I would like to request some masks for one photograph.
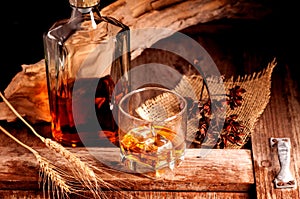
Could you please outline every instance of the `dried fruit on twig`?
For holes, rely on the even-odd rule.
[[[190,97],[185,97],[187,103],[187,107],[188,119],[189,119],[193,118],[197,116],[199,111],[198,106],[198,102],[194,100]]]
[[[245,127],[241,124],[241,122],[237,120],[237,118],[238,116],[234,114],[235,115],[231,115],[226,118],[225,121],[223,130],[220,135],[221,138],[219,144],[224,146],[225,148],[227,145],[227,141],[228,141],[234,144],[241,146],[243,145],[242,139],[243,133]]]
[[[211,103],[210,99],[203,102],[201,101],[197,102],[198,117],[199,117],[198,131],[196,132],[195,141],[198,143],[202,143],[206,137],[210,123],[211,113]]]
[[[242,94],[246,92],[247,91],[243,88],[240,88],[242,87],[236,85],[236,86],[230,89],[229,90],[229,94],[226,94],[227,99],[227,103],[230,107],[233,111],[234,109],[235,108],[241,106],[243,100],[242,95]]]
[[[201,144],[205,138],[206,137],[209,125],[209,121],[206,120],[202,118],[199,121],[199,125],[198,129],[199,129],[196,133],[196,135],[195,140],[199,141]]]

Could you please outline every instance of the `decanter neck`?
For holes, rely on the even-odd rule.
[[[99,4],[100,2],[100,0],[69,0],[70,5],[75,6],[73,7],[84,8],[92,7]]]

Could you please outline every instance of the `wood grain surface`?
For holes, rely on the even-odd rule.
[[[173,175],[167,175],[157,179],[146,177],[144,175],[129,173],[114,168],[110,173],[118,178],[114,179],[109,176],[99,174],[102,179],[113,184],[118,184],[119,188],[132,192],[136,191],[135,195],[153,191],[163,196],[165,191],[170,192],[177,192],[182,196],[189,193],[179,193],[182,192],[191,192],[190,196],[199,194],[206,195],[200,192],[210,192],[220,197],[222,192],[237,192],[246,197],[254,185],[254,180],[251,154],[251,150],[228,150],[216,149],[203,151],[202,149],[188,149],[185,160],[179,167],[175,169]],[[38,181],[39,179],[39,169],[35,157],[29,152],[20,147],[11,148],[9,147],[0,147],[1,162],[0,167],[0,195],[15,190],[23,190],[41,192]],[[71,151],[91,165],[103,167],[103,163],[108,166],[110,162],[119,164],[119,149],[115,148],[67,148]],[[42,147],[34,148],[45,157],[53,160],[59,167],[64,168],[63,159],[50,153],[49,149]],[[102,159],[98,159],[95,154],[101,154]]]
[[[297,83],[291,74],[291,70],[288,65],[277,69],[274,75],[270,102],[257,125],[256,129],[256,133],[252,135],[252,147],[254,163],[257,197],[262,199],[277,198],[291,199],[300,198],[300,191],[299,187],[300,177],[300,170],[299,172],[300,164],[300,125],[300,106],[299,89]],[[270,148],[270,137],[281,138],[290,138],[291,144],[291,164],[290,169],[294,177],[298,184],[296,189],[286,188],[288,189],[276,189],[274,186],[274,180],[280,169],[280,166],[278,158],[278,153],[276,148]]]

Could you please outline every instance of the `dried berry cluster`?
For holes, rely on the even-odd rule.
[[[214,147],[219,148],[224,148],[228,145],[228,141],[232,143],[237,145],[242,146],[243,142],[242,138],[244,129],[245,127],[237,119],[238,115],[231,115],[225,118],[225,121],[215,115],[212,114],[212,112],[216,113],[224,111],[224,104],[228,105],[233,110],[238,107],[242,105],[243,99],[241,95],[247,91],[239,86],[236,86],[228,90],[230,91],[226,96],[226,101],[215,100],[211,101],[210,99],[203,101],[195,102],[190,99],[187,99],[189,106],[189,118],[199,116],[199,121],[198,130],[195,135],[194,142],[201,145],[206,139],[210,139],[212,142],[217,143]],[[221,128],[221,134],[220,130]]]
[[[242,105],[242,99],[243,101],[242,94],[246,92],[247,91],[239,86],[236,86],[230,89],[229,90],[229,94],[226,94],[227,99],[227,103],[230,107],[233,110],[235,110],[233,109]]]
[[[200,117],[199,121],[198,130],[196,133],[196,135],[195,139],[202,143],[206,137],[207,136],[208,128],[211,122],[211,102],[209,99],[207,102],[203,103],[199,103],[198,105]]]
[[[240,121],[237,121],[237,115],[229,115],[225,120],[224,127],[221,133],[220,134],[220,138],[218,143],[224,147],[226,147],[228,141],[239,146],[243,146],[243,142],[241,136],[245,135],[243,133],[245,127],[242,125]]]

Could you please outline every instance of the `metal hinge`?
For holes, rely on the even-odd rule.
[[[291,143],[289,138],[270,138],[270,143],[271,147],[273,147],[277,146],[278,154],[279,159],[281,168],[274,180],[275,186],[277,188],[296,188],[296,183],[295,179],[292,175],[290,168],[290,155]]]

